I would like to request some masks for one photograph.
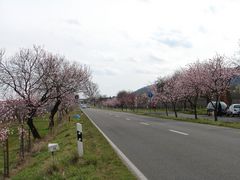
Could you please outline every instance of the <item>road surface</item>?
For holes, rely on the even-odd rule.
[[[240,179],[240,130],[194,123],[190,123],[171,120],[166,120],[127,113],[95,109],[88,108],[83,110],[108,137],[149,180],[207,180],[235,180]]]

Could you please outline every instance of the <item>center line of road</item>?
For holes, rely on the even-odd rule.
[[[130,121],[129,117],[128,119],[127,117],[126,120]]]
[[[147,125],[151,125],[149,124],[144,122],[140,122],[140,124]]]
[[[177,133],[183,135],[189,135],[189,134],[182,132],[169,129],[169,131]]]

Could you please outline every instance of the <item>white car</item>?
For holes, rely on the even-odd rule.
[[[209,102],[207,106],[207,113],[209,116],[213,113],[216,106],[216,101],[211,101],[213,102]],[[227,105],[225,102],[221,101],[220,102],[221,107],[221,111],[220,113],[218,108],[217,110],[218,114],[222,114],[226,113]]]
[[[87,105],[85,104],[81,104],[81,108],[83,109],[87,108]]]
[[[231,104],[227,110],[226,114],[229,115],[234,116],[235,115],[239,115],[240,113],[240,104],[232,104],[232,106]]]

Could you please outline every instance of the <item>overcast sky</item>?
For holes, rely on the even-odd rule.
[[[33,44],[41,45],[51,52],[61,54],[71,60],[78,61],[83,64],[89,65],[93,74],[93,79],[99,86],[101,94],[114,95],[120,90],[134,90],[150,84],[158,77],[171,74],[175,70],[199,59],[203,60],[211,57],[218,53],[228,56],[232,56],[239,48],[238,44],[240,37],[240,26],[239,22],[240,12],[240,0],[143,0],[23,0],[0,0],[0,48],[5,48],[7,55],[11,55],[22,47],[31,48]]]

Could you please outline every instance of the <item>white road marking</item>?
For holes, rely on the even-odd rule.
[[[182,132],[174,130],[169,129],[169,131],[183,135],[189,135],[189,134]]]
[[[151,125],[149,124],[144,122],[140,122],[140,124],[147,125]]]
[[[86,113],[85,114],[92,123],[99,131],[105,138],[113,148],[118,155],[126,166],[128,167],[131,172],[137,176],[137,179],[142,180],[148,180],[142,172],[127,158],[125,154],[123,154],[123,153],[110,139],[95,123]]]
[[[126,118],[126,120],[130,121],[132,119]]]

